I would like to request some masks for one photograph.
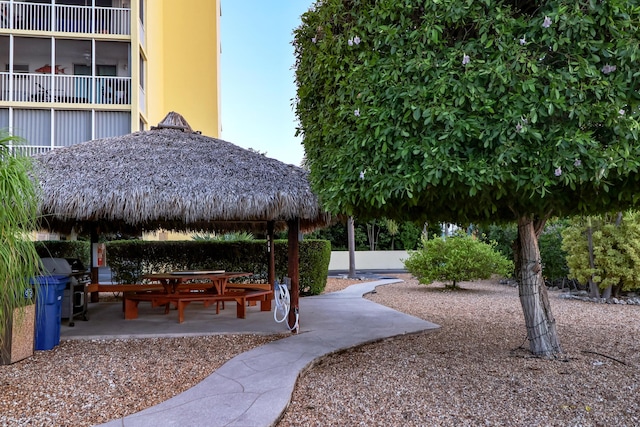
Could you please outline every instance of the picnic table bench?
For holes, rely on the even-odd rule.
[[[230,301],[236,301],[236,314],[238,318],[246,318],[246,302],[257,301],[261,301],[261,311],[266,311],[270,310],[270,302],[272,294],[272,290],[257,290],[231,290],[223,294],[217,294],[206,292],[181,292],[170,294],[153,291],[125,293],[124,298],[124,303],[125,319],[129,320],[138,318],[138,304],[142,301],[149,301],[153,307],[165,306],[165,314],[169,313],[169,306],[172,305],[177,308],[178,314],[178,322],[183,324],[184,318],[184,310],[186,306],[192,302],[202,302],[206,308],[216,302],[216,314],[219,313],[219,302]]]
[[[124,292],[155,291],[161,291],[165,288],[160,284],[90,284],[88,291],[91,292]]]
[[[220,304],[224,307],[225,301],[236,302],[236,314],[238,318],[245,318],[247,305],[255,305],[260,302],[260,311],[271,311],[272,287],[269,283],[230,283],[226,279],[235,277],[250,276],[252,273],[213,271],[182,271],[169,273],[157,273],[145,275],[144,279],[156,281],[156,283],[134,284],[91,284],[88,292],[122,292],[124,317],[128,320],[138,318],[138,306],[141,301],[149,301],[153,307],[165,306],[165,314],[169,313],[171,305],[178,310],[178,323],[184,322],[184,308],[192,302],[202,302],[207,307],[216,303],[216,314],[219,314]]]
[[[272,285],[268,283],[227,283],[226,289],[229,291],[255,290],[272,291]],[[261,311],[271,311],[271,301],[273,294],[273,292],[266,297],[262,300],[250,300],[248,304],[252,306],[256,305],[257,301],[261,301]]]

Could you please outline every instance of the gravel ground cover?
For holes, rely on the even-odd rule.
[[[566,355],[554,361],[531,357],[522,346],[526,346],[522,313],[516,289],[490,281],[462,283],[463,291],[447,292],[441,285],[421,286],[408,275],[401,275],[405,283],[380,287],[369,298],[377,302],[442,325],[440,330],[424,334],[408,335],[352,349],[324,358],[300,376],[292,401],[278,426],[487,426],[640,426],[640,306],[607,305],[560,298],[560,292],[549,293]],[[165,400],[199,382],[233,356],[282,336],[240,335],[221,335],[202,337],[123,340],[64,341],[56,348],[10,366],[0,366],[0,426],[89,426],[134,413]],[[326,291],[335,291],[361,281],[329,278]]]
[[[0,366],[0,426],[90,426],[128,415],[159,403],[197,384],[234,356],[280,337],[259,335],[219,335],[203,337],[139,339],[120,340],[62,341],[60,345],[49,351],[38,351],[29,359],[7,366]]]
[[[464,282],[460,291],[448,291],[441,285],[425,286],[405,275],[405,283],[384,286],[368,297],[376,302],[441,325],[441,329],[428,333],[404,336],[366,345],[324,358],[300,376],[289,408],[277,426],[640,426],[640,306],[598,304],[560,298],[562,292],[550,291],[550,299],[565,354],[554,360],[535,358],[528,353],[523,316],[516,289],[493,281]]]
[[[226,362],[237,355],[273,340],[288,336],[289,334],[271,336],[257,335],[220,335],[201,337],[137,339],[121,340],[62,341],[60,345],[49,351],[37,351],[33,357],[12,365],[0,366],[0,426],[14,427],[19,426],[70,426],[79,427],[99,424],[137,412],[166,400],[197,384]],[[357,280],[329,279],[325,292],[335,291],[361,281]],[[103,300],[116,297],[107,294]]]

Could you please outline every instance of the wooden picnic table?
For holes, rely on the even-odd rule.
[[[237,318],[245,318],[246,312],[245,307],[247,303],[261,302],[261,311],[270,311],[271,305],[272,291],[269,286],[265,288],[260,285],[249,286],[244,289],[233,287],[227,292],[227,279],[237,277],[249,276],[253,273],[241,272],[224,272],[212,270],[208,271],[182,271],[167,273],[158,273],[143,275],[144,279],[160,283],[164,290],[160,291],[151,290],[147,291],[126,293],[123,300],[124,304],[125,319],[135,319],[138,315],[138,304],[142,301],[149,301],[154,307],[165,306],[165,314],[169,313],[169,307],[173,304],[178,310],[178,320],[181,324],[184,319],[184,308],[191,302],[203,302],[206,307],[216,302],[216,312],[219,313],[219,304],[228,301],[235,301],[237,305]],[[260,286],[257,290],[254,286]]]
[[[143,275],[143,279],[158,282],[164,287],[167,294],[177,294],[182,289],[202,289],[209,284],[211,289],[215,289],[217,294],[222,295],[225,293],[228,279],[238,277],[251,276],[253,273],[243,272],[226,272],[222,270],[190,270],[188,271],[178,271],[167,273],[155,273]]]

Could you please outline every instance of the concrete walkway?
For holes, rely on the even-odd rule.
[[[319,358],[337,351],[390,337],[436,329],[438,325],[404,314],[361,298],[365,294],[372,291],[378,286],[402,281],[398,279],[386,279],[351,286],[342,291],[319,296],[300,298],[300,333],[256,348],[233,358],[196,386],[160,404],[124,418],[102,424],[109,427],[176,426],[224,426],[231,427],[272,426],[276,424],[289,403],[298,376],[307,367]],[[72,338],[71,327],[63,332],[63,337]],[[271,313],[247,313],[247,319],[257,315]],[[245,319],[235,319],[235,324],[242,323]],[[137,322],[145,316],[141,314],[139,319],[125,322]],[[188,308],[185,313],[188,321],[190,313]],[[164,317],[165,322],[173,322]],[[189,325],[187,321],[180,326]],[[228,309],[223,311],[236,312]]]

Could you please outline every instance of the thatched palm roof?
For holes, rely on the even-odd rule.
[[[41,213],[49,229],[66,230],[78,225],[99,224],[102,230],[109,229],[131,230],[164,228],[180,230],[263,229],[267,220],[274,220],[280,229],[286,220],[300,218],[303,230],[326,225],[330,218],[320,207],[317,197],[311,190],[306,171],[222,140],[204,136],[192,131],[181,115],[170,113],[158,127],[122,136],[95,140],[55,150],[36,157],[37,174],[42,190]]]

